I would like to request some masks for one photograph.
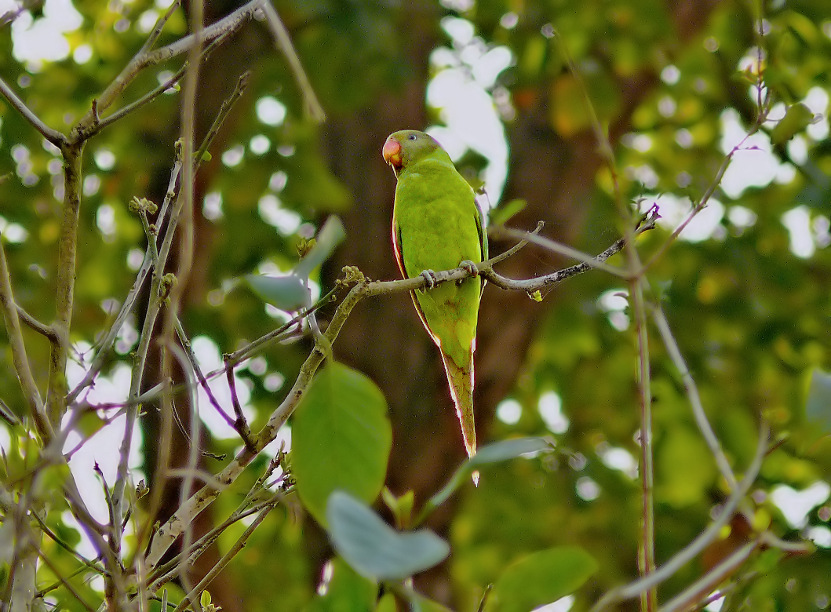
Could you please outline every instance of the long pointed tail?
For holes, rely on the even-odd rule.
[[[442,352],[442,358],[447,376],[451,393],[461,427],[464,443],[468,456],[472,457],[476,452],[476,436],[473,406],[474,373],[473,360],[473,355],[471,351],[467,367],[460,367],[447,355]]]

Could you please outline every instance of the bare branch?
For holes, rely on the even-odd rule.
[[[751,554],[760,547],[761,539],[757,538],[738,548],[714,567],[674,597],[660,608],[660,612],[674,612],[682,610],[690,610],[692,606],[696,607],[702,593],[707,594],[730,575],[749,558]]]
[[[326,118],[325,113],[315,93],[292,44],[289,34],[270,0],[261,0],[261,7],[266,18],[266,22],[271,30],[277,45],[282,51],[299,86],[304,100],[307,113],[317,122],[323,122]]]
[[[39,321],[25,310],[23,307],[18,304],[17,309],[18,315],[21,321],[31,329],[42,335],[51,341],[55,339],[55,332],[51,327],[44,324]]]
[[[60,226],[56,275],[55,306],[55,319],[52,326],[55,334],[51,349],[46,414],[53,424],[59,423],[65,410],[67,391],[66,368],[70,345],[69,336],[72,318],[76,277],[77,242],[82,188],[82,163],[84,143],[64,144],[61,150],[63,155],[64,191],[63,216]]]
[[[186,36],[171,44],[153,51],[148,50],[156,41],[164,25],[171,15],[178,3],[174,3],[166,14],[160,19],[143,47],[130,61],[98,97],[90,111],[77,123],[72,132],[74,140],[83,140],[96,131],[101,120],[99,115],[109,108],[131,83],[142,70],[187,52],[193,48],[197,41],[194,34]],[[237,31],[252,18],[262,0],[252,0],[246,4],[210,26],[201,31],[200,46],[230,33]]]
[[[721,473],[731,490],[737,486],[737,481],[719,441],[710,425],[703,407],[696,383],[691,374],[676,342],[662,309],[657,305],[652,307],[652,315],[669,355],[679,372],[695,418],[699,428],[712,454]]]
[[[185,610],[189,604],[195,601],[199,595],[243,548],[254,531],[263,521],[273,509],[273,505],[269,505],[262,509],[254,520],[237,540],[223,556],[218,561],[204,577],[187,595],[179,604],[175,610],[178,611]]]
[[[31,371],[19,319],[18,309],[14,301],[9,270],[3,245],[0,239],[0,306],[2,310],[12,355],[13,364],[20,386],[40,435],[47,441],[53,436],[52,425],[45,411],[44,404]]]

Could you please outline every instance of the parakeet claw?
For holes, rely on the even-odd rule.
[[[437,278],[436,273],[432,270],[429,269],[421,271],[421,276],[426,280],[426,289],[432,289],[436,286],[437,282]]]
[[[469,273],[473,277],[478,276],[479,272],[477,267],[475,263],[470,260],[463,260],[458,267],[463,269]]]

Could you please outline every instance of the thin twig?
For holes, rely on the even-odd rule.
[[[84,609],[90,612],[95,612],[93,608],[85,601],[74,587],[63,577],[60,569],[52,562],[41,548],[34,544],[36,552],[43,562],[58,579],[60,583],[67,591],[73,597],[77,600]],[[42,590],[39,595],[42,597],[44,592]]]
[[[170,292],[160,340],[162,347],[162,370],[165,375],[172,376],[171,356],[179,362],[179,368],[187,379],[190,395],[187,405],[189,409],[190,445],[188,451],[186,468],[188,472],[179,489],[179,505],[183,505],[190,495],[194,484],[193,474],[197,469],[200,456],[201,432],[198,397],[193,379],[193,371],[187,367],[187,359],[183,350],[173,342],[174,331],[179,314],[182,297],[189,279],[194,253],[194,228],[195,168],[196,100],[202,50],[206,42],[206,31],[204,23],[204,0],[191,0],[188,16],[194,43],[188,52],[188,69],[184,79],[180,112],[182,157],[182,181],[176,216],[180,219],[176,265],[176,282]],[[188,592],[192,587],[187,564],[182,564],[179,569],[179,579],[183,589]],[[193,523],[189,522],[183,529],[183,548],[188,549],[193,539]],[[162,401],[163,410],[175,411],[171,396],[163,396]]]
[[[477,266],[488,281],[503,289],[524,291],[529,294],[542,289],[548,288],[565,280],[593,269],[605,270],[603,262],[624,249],[626,242],[626,238],[621,238],[595,257],[590,257],[584,254],[579,255],[586,260],[573,266],[545,275],[529,279],[516,280],[505,277],[490,269],[495,263],[504,259],[503,254],[495,257]],[[534,238],[527,238],[528,234],[508,228],[496,228],[492,232],[498,236],[508,236],[515,239],[522,237],[524,241],[512,248],[514,249],[531,241],[547,249],[552,245],[563,246],[543,238],[541,243]],[[659,218],[657,206],[653,206],[644,216],[641,222],[634,230],[636,235],[655,228],[655,221]],[[556,252],[562,252],[552,248]]]
[[[174,0],[168,8],[164,15],[160,16],[141,48],[140,53],[146,53],[155,45],[168,21],[179,8],[181,4],[181,0]]]
[[[648,590],[653,589],[672,576],[682,567],[720,537],[721,530],[732,519],[739,504],[745,497],[758,476],[766,452],[769,435],[769,427],[763,423],[760,429],[759,439],[755,455],[744,476],[719,510],[718,514],[710,525],[685,547],[653,572],[627,585],[611,590],[592,607],[592,612],[598,612],[616,603],[635,598]]]
[[[217,562],[197,585],[193,587],[187,595],[180,603],[175,610],[177,611],[184,610],[192,602],[194,602],[199,595],[212,581],[244,547],[256,528],[260,525],[272,510],[274,506],[266,506],[257,516],[238,539],[222,557]]]
[[[17,310],[20,320],[31,329],[42,335],[51,341],[55,339],[55,332],[51,327],[41,322],[30,314],[21,306],[17,303]]]
[[[168,90],[179,81],[183,78],[187,68],[187,64],[183,64],[178,71],[168,78],[162,83],[136,100],[126,105],[104,118],[100,118],[96,125],[96,133],[100,131],[138,109],[153,101]]]
[[[642,576],[648,576],[655,571],[654,475],[653,448],[651,375],[649,353],[649,340],[647,326],[643,278],[634,278],[629,281],[630,297],[634,316],[637,340],[638,358],[637,380],[641,412],[640,444],[641,448],[642,518],[642,540],[639,562]],[[657,590],[651,587],[642,594],[643,607],[648,611],[654,610],[657,604]],[[640,265],[638,254],[629,249],[629,260],[633,269]]]
[[[221,406],[212,391],[200,367],[191,343],[179,318],[176,318],[176,330],[181,346],[183,347],[191,368],[195,374],[199,384],[205,392],[211,404],[227,424],[232,427],[234,426],[234,420]]]
[[[722,475],[731,490],[737,485],[737,481],[725,453],[708,420],[695,382],[683,357],[672,333],[665,315],[659,305],[652,305],[652,315],[669,355],[679,372],[697,424],[711,452]]]
[[[547,238],[519,230],[508,228],[501,227],[493,229],[493,233],[499,237],[505,237],[518,240],[524,240],[542,247],[548,250],[571,258],[586,264],[593,268],[607,272],[617,277],[626,278],[626,271],[618,267],[609,265],[599,260],[595,257]],[[534,290],[543,288],[543,285],[534,288]]]
[[[124,68],[96,99],[96,108],[89,111],[72,130],[75,138],[83,138],[92,130],[96,130],[99,120],[98,115],[110,107],[118,96],[132,83],[140,72],[144,69],[190,51],[196,43],[195,35],[190,34],[164,47],[151,51],[148,44],[132,58]],[[262,0],[252,0],[246,4],[203,30],[201,43],[207,43],[230,32],[238,31],[242,25],[252,18]],[[159,23],[151,35],[152,43],[157,37],[164,20],[169,17],[170,12]]]
[[[251,506],[248,494],[241,505],[225,520],[191,544],[190,548],[179,550],[173,557],[157,568],[148,579],[146,589],[150,592],[155,592],[165,584],[174,578],[180,564],[192,565],[230,526],[259,512],[267,506],[276,504],[282,500],[282,496],[274,496],[257,504]]]
[[[326,115],[314,91],[291,41],[289,34],[270,0],[261,0],[260,5],[266,18],[267,23],[274,37],[278,47],[285,56],[291,71],[301,90],[307,113],[318,123],[325,121]]]
[[[704,596],[709,594],[715,587],[733,573],[742,564],[760,547],[761,539],[757,538],[738,548],[709,571],[678,594],[660,608],[660,612],[674,612],[691,609],[691,605],[697,607],[697,602]]]
[[[207,151],[236,103],[242,96],[250,81],[250,72],[246,70],[238,79],[234,89],[230,95],[223,101],[217,113],[211,126],[203,139],[201,144],[194,154],[193,159],[196,171],[202,162]]]

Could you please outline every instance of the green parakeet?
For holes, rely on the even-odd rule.
[[[424,275],[431,286],[434,281],[434,270],[442,271],[487,260],[487,240],[481,212],[476,202],[473,189],[456,169],[448,155],[430,135],[414,130],[402,130],[389,135],[383,147],[383,156],[393,169],[397,178],[392,226],[392,237],[398,265],[404,278]],[[420,319],[440,350],[468,456],[474,456],[476,449],[473,403],[474,371],[473,360],[480,296],[483,285],[481,277],[473,276],[458,283],[447,282],[432,288],[413,292],[412,297]]]

